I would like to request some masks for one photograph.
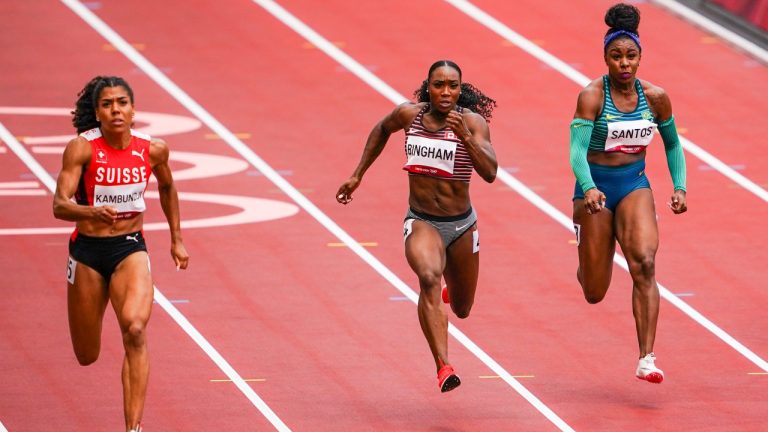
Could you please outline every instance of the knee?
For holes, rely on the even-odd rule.
[[[123,342],[126,347],[138,348],[145,344],[146,323],[140,320],[132,320],[128,325],[123,332]]]
[[[419,280],[420,289],[423,291],[429,291],[434,289],[441,290],[441,281],[442,275],[439,273],[428,271],[416,273]]]
[[[457,317],[460,319],[464,319],[468,317],[470,313],[472,306],[471,304],[465,305],[454,305],[452,302],[451,307],[451,308],[455,315]]]
[[[604,299],[607,292],[608,286],[607,284],[597,283],[582,283],[582,287],[584,296],[586,301],[590,304],[596,304],[600,302]]]
[[[635,280],[639,282],[645,281],[649,281],[655,277],[655,254],[651,253],[648,253],[632,260],[629,263],[630,272]]]
[[[604,299],[605,295],[605,293],[597,293],[589,292],[585,291],[584,296],[585,294],[585,300],[590,304],[596,304],[600,302]]]
[[[78,363],[82,366],[87,366],[92,364],[96,362],[99,356],[99,352],[75,352]]]

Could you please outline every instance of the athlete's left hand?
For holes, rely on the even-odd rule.
[[[448,113],[446,120],[447,125],[454,133],[454,134],[464,142],[467,142],[472,136],[472,134],[465,122],[462,114],[456,111],[452,111]]]
[[[671,200],[668,204],[670,208],[675,214],[679,214],[683,213],[687,211],[686,192],[679,189],[674,191],[672,195]]]
[[[182,242],[178,241],[172,243],[171,248],[171,254],[173,259],[176,266],[177,271],[181,269],[187,269],[189,260],[189,256]]]

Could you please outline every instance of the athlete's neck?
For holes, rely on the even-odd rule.
[[[116,149],[123,149],[127,148],[130,144],[131,139],[131,135],[130,131],[124,133],[122,132],[114,133],[116,132],[110,132],[102,128],[101,129],[101,133],[108,145]]]
[[[608,79],[610,88],[623,95],[631,95],[635,93],[635,84],[636,78],[632,79],[629,83],[618,83],[609,77]]]

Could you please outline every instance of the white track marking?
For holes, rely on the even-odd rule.
[[[671,0],[649,0],[659,5],[693,23],[718,36],[764,62],[768,65],[768,51],[726,28],[682,4]]]
[[[346,67],[348,63],[356,63],[357,67],[348,69],[381,94],[397,104],[408,100],[366,69],[345,53],[308,27],[284,9],[276,5],[270,0],[252,0],[264,7],[288,25],[296,25],[295,31],[323,50],[326,54]],[[763,359],[671,292],[661,284],[657,282],[661,296],[745,357],[762,369],[768,372],[768,363]],[[573,224],[572,219],[561,212],[510,174],[503,170],[499,170],[496,177],[502,181],[538,208],[554,219],[573,233]],[[552,56],[525,39],[517,40],[520,36],[504,26],[509,33],[512,42],[530,45],[532,50],[540,53],[542,59]],[[614,257],[614,262],[628,272],[628,267],[625,259],[617,253]],[[469,4],[462,0],[444,0],[453,3]],[[502,26],[499,22],[481,11],[484,16]],[[553,66],[558,62],[564,64],[559,60],[555,59]],[[269,5],[272,10],[261,4]]]
[[[243,157],[320,223],[412,301],[417,304],[418,295],[381,262],[366,250],[346,232],[257,155],[222,124],[107,25],[76,0],[61,0],[137,66],[218,135]],[[508,383],[536,408],[563,431],[574,430],[569,426],[489,356],[481,350],[453,325],[449,325],[449,330],[454,337]],[[356,64],[357,74],[368,70],[349,57],[350,64]],[[334,46],[318,35],[316,43]],[[391,88],[390,97],[403,97]],[[385,85],[380,79],[371,75],[373,80]]]
[[[591,80],[587,77],[569,65],[533,43],[478,7],[466,0],[444,0],[492,31],[512,43],[584,88]],[[680,135],[680,142],[684,149],[728,178],[764,201],[768,202],[768,192],[764,189],[743,175],[739,173],[702,148],[686,138]]]

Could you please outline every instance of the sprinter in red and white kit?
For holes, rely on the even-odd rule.
[[[456,317],[467,318],[474,302],[479,272],[479,234],[476,214],[470,200],[469,191],[470,178],[473,170],[486,182],[494,182],[498,163],[491,143],[488,124],[495,102],[469,83],[463,82],[460,67],[450,60],[439,60],[430,67],[426,79],[415,93],[418,103],[407,102],[398,106],[375,125],[368,137],[361,159],[353,173],[339,188],[336,194],[337,202],[346,205],[352,201],[352,194],[359,186],[364,174],[382,151],[392,133],[404,129],[406,163],[403,169],[409,172],[409,208],[406,213],[403,229],[406,259],[419,280],[418,318],[436,365],[438,386],[441,392],[451,391],[462,383],[448,359],[447,340],[448,320],[441,303],[441,279],[446,279],[446,296]]]
[[[69,326],[74,352],[80,364],[85,366],[95,362],[99,356],[102,321],[107,304],[111,302],[121,330],[125,354],[122,371],[126,431],[140,432],[149,371],[146,331],[153,300],[153,287],[148,256],[143,234],[144,194],[152,172],[157,179],[161,205],[170,228],[171,238],[171,254],[177,269],[187,269],[189,257],[181,239],[178,197],[169,165],[169,149],[165,142],[132,130],[134,102],[132,89],[121,77],[96,76],[80,91],[73,117],[73,124],[80,135],[68,143],[65,149],[53,204],[55,218],[76,222],[76,227],[70,239],[67,272]]]

